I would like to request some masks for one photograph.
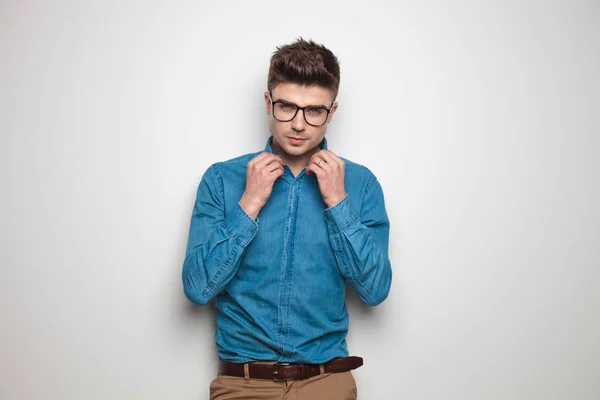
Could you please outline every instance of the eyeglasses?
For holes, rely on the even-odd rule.
[[[305,121],[310,125],[316,127],[324,125],[327,121],[333,103],[333,101],[329,109],[321,106],[308,105],[310,106],[300,107],[293,103],[281,100],[274,101],[270,92],[269,93],[273,113],[273,117],[280,122],[288,122],[292,120],[296,117],[298,110],[302,110]]]

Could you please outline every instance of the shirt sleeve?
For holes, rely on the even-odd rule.
[[[244,251],[258,231],[258,220],[253,220],[238,203],[227,213],[225,213],[223,183],[217,165],[213,164],[204,174],[199,185],[191,219],[189,234],[182,274],[184,292],[188,299],[194,303],[204,305],[224,289],[237,271]]]
[[[388,256],[389,230],[390,225],[385,207],[383,192],[381,186],[373,175],[365,190],[360,214],[356,212],[352,199],[347,195],[338,203],[324,211],[329,234],[329,239],[342,275],[348,280],[361,300],[372,306],[378,305],[387,298],[390,289],[392,276],[391,266]]]

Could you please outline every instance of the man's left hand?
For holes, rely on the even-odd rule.
[[[314,173],[318,181],[319,188],[324,201],[328,208],[334,206],[346,196],[344,183],[345,163],[342,159],[329,150],[321,150],[312,156],[306,169],[307,174]]]

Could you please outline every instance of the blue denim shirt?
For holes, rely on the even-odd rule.
[[[362,301],[370,305],[378,305],[388,296],[392,275],[388,252],[389,225],[381,186],[371,171],[363,166],[345,159],[345,181],[346,197],[331,208],[325,207],[315,174],[307,175],[303,169],[296,177],[287,165],[283,175],[275,181],[271,196],[254,221],[238,203],[245,189],[247,163],[261,152],[256,152],[211,165],[202,177],[193,210],[182,276],[184,292],[190,301],[203,306],[216,296],[216,340],[218,357],[233,362],[272,360],[283,362],[322,363],[336,357],[348,356],[346,341],[348,326],[348,314],[345,304],[345,283],[349,282]],[[273,153],[270,136],[264,151]],[[328,149],[325,138],[319,147]]]

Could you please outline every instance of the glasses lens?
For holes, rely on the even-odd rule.
[[[298,108],[294,105],[283,103],[274,103],[274,116],[277,120],[284,121],[289,121],[293,119]]]
[[[328,110],[320,107],[308,107],[304,109],[305,120],[310,124],[317,126],[323,125],[327,121]],[[274,103],[274,107],[273,110],[275,119],[285,122],[292,120],[296,115],[298,109],[296,105],[285,103]]]
[[[306,121],[310,124],[315,125],[322,125],[326,122],[327,116],[327,110],[323,108],[317,107],[307,107],[304,111]]]

